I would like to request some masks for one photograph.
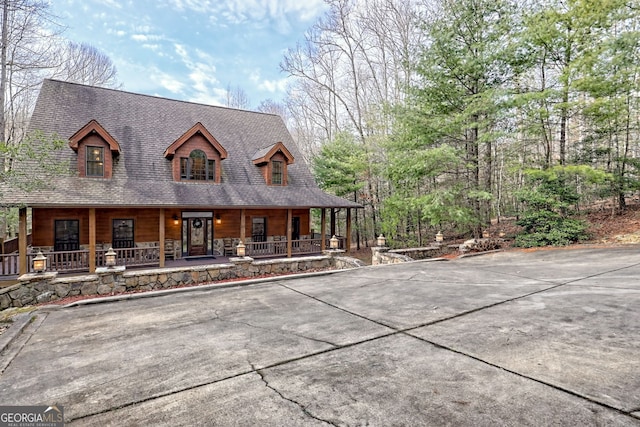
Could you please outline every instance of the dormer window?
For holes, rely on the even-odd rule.
[[[205,181],[215,183],[220,183],[222,174],[221,165],[221,161],[227,157],[227,152],[211,134],[207,130],[201,123],[197,123],[193,127],[186,132],[165,150],[164,157],[172,161],[172,171],[174,181]]]
[[[192,151],[188,157],[180,157],[180,175],[182,180],[201,180],[216,181],[216,160],[208,159],[206,155],[202,150],[197,149]]]
[[[86,176],[100,177],[104,177],[104,148],[95,146],[86,146]]]
[[[294,158],[281,141],[277,143],[263,148],[255,153],[252,159],[253,163],[260,168],[267,185],[280,186],[287,186],[287,166],[294,163]]]
[[[283,162],[278,160],[273,160],[271,163],[271,185],[283,185]]]
[[[100,178],[110,179],[113,174],[114,161],[120,154],[120,147],[117,141],[95,120],[92,120],[69,138],[69,145],[77,154],[77,164],[79,176],[83,177]]]

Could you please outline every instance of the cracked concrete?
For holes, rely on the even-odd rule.
[[[221,425],[301,426],[352,425],[585,425],[640,426],[640,312],[640,253],[637,247],[613,249],[591,249],[564,251],[508,252],[438,263],[421,262],[372,267],[329,274],[253,285],[99,304],[35,313],[38,317],[0,357],[6,369],[0,378],[0,402],[13,405],[62,404],[68,425]]]

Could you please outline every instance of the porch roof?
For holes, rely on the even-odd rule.
[[[255,186],[246,184],[242,185],[205,184],[165,181],[109,180],[65,177],[51,180],[38,189],[30,191],[13,190],[9,197],[2,197],[2,204],[6,206],[51,207],[147,207],[219,208],[361,208],[359,204],[325,193],[316,187],[302,186],[290,186],[284,187],[264,186],[257,192]]]

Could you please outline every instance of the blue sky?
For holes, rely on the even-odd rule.
[[[118,78],[127,91],[217,105],[222,104],[227,87],[241,87],[247,94],[253,109],[264,99],[283,100],[286,84],[286,76],[279,68],[284,52],[303,40],[305,31],[327,10],[323,0],[52,0],[51,10],[67,29],[62,36],[75,42],[93,45],[109,56],[118,70]]]

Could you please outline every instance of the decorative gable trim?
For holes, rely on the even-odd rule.
[[[99,135],[108,145],[112,153],[119,155],[121,151],[119,143],[113,138],[94,118],[69,138],[69,146],[76,152],[78,152],[79,145],[82,140],[94,133]]]
[[[287,165],[294,163],[294,157],[281,141],[271,146],[262,149],[257,151],[254,155],[252,159],[253,163],[258,166],[263,165],[267,163],[271,160],[273,156],[279,152],[283,155],[286,160]]]
[[[175,141],[165,150],[164,157],[168,159],[172,159],[178,149],[195,135],[199,133],[218,151],[221,160],[226,158],[228,154],[224,148],[200,122],[197,122],[196,124]]]

